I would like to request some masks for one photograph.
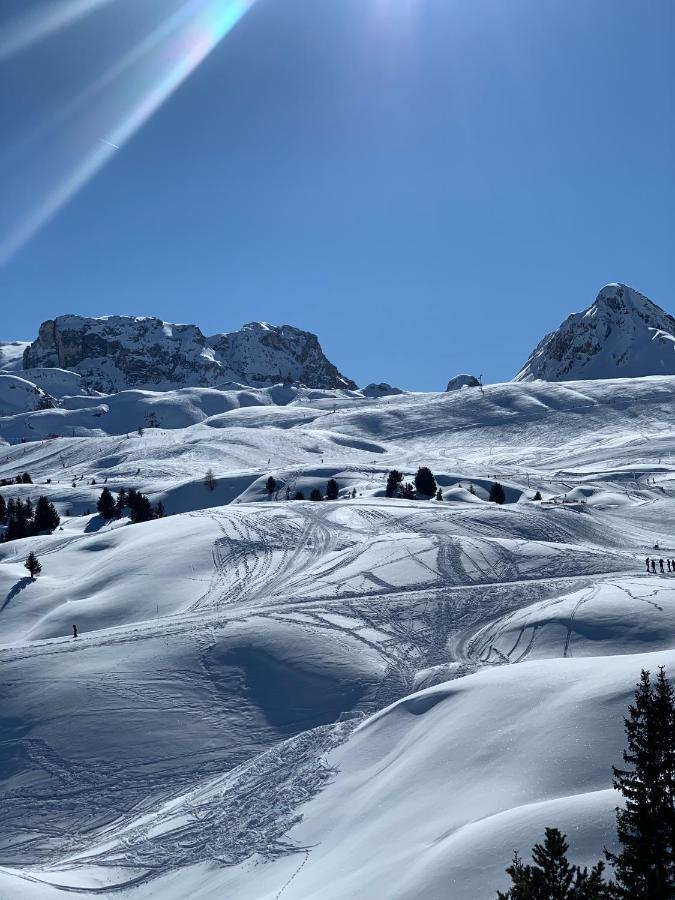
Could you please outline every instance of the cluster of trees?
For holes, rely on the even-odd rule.
[[[619,850],[615,853],[605,850],[605,858],[614,868],[614,880],[604,880],[604,861],[599,861],[590,872],[569,863],[567,857],[568,843],[558,829],[546,828],[544,843],[535,845],[532,852],[533,864],[525,864],[516,852],[508,872],[513,886],[506,892],[498,892],[497,900],[673,900],[675,896],[675,694],[662,667],[653,683],[648,671],[643,671],[625,722],[627,749],[623,755],[625,768],[613,767],[614,787],[623,795],[624,805],[615,812]]]
[[[329,501],[333,501],[339,499],[339,484],[333,477],[327,481],[325,495],[322,492],[318,487],[311,490],[309,498],[312,501],[321,501],[325,499]],[[266,481],[266,489],[270,499],[277,489],[277,482],[271,474]],[[298,490],[291,499],[290,490],[287,486],[286,491],[286,500],[294,499],[300,501],[306,499],[303,490]],[[355,488],[351,494],[352,498],[356,496]]]
[[[30,475],[27,471],[11,479],[6,478],[0,479],[0,486],[8,486],[14,484],[31,484],[33,483]]]
[[[25,500],[10,498],[7,502],[0,494],[0,524],[7,526],[1,539],[6,542],[47,532],[51,532],[59,526],[60,518],[55,506],[44,496],[40,496],[34,507],[29,497]]]
[[[387,497],[397,497],[405,499],[428,498],[434,497],[439,501],[443,501],[443,492],[436,482],[435,477],[429,468],[424,466],[419,467],[414,479],[414,483],[404,481],[404,475],[399,471],[394,469],[388,473],[385,492]],[[489,496],[490,501],[501,505],[507,500],[504,488],[500,483],[496,482],[491,485]],[[474,493],[473,484],[469,486],[470,493]]]
[[[128,509],[132,523],[139,523],[165,517],[164,505],[160,502],[153,507],[148,497],[140,492],[132,489],[121,488],[115,499],[108,487],[104,487],[97,502],[97,512],[105,519],[112,519],[121,517]]]

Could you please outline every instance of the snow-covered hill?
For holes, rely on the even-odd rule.
[[[286,325],[277,327],[262,323],[253,323],[232,334],[217,334],[207,340],[196,325],[172,325],[155,318],[116,316],[94,318],[66,315],[41,323],[37,340],[27,347],[23,355],[23,368],[60,368],[80,373],[84,387],[93,391],[112,393],[130,388],[161,390],[198,386],[212,386],[229,381],[258,388],[285,381],[297,381],[314,388],[356,388],[355,384],[340,374],[324,355],[315,335]]]
[[[0,479],[29,471],[35,483],[0,487],[6,497],[48,496],[63,517],[55,533],[0,545],[0,897],[40,900],[97,895],[108,900],[211,900],[225,896],[243,900],[492,900],[516,846],[525,854],[550,824],[568,832],[574,862],[591,863],[614,841],[611,764],[621,763],[624,711],[642,667],[675,669],[675,575],[646,575],[645,556],[675,557],[675,376],[555,383],[527,381],[445,393],[365,397],[364,392],[276,387],[123,392],[104,397],[66,396],[59,408],[0,417]],[[166,506],[166,518],[137,525],[93,515],[102,484],[138,488]],[[386,473],[395,466],[409,479],[421,464],[433,469],[444,501],[385,498]],[[331,477],[339,483],[339,500],[316,502],[287,499],[325,487]],[[31,583],[22,564],[30,549],[40,557],[44,572]],[[487,499],[495,478],[504,484],[507,502],[500,507]]]
[[[593,304],[583,312],[570,315],[557,330],[544,337],[514,380],[525,381],[539,378],[550,381],[565,381],[675,374],[675,319],[639,292],[622,284],[609,284],[602,289]]]
[[[12,342],[0,341],[0,372],[14,372],[22,370],[22,363],[23,353],[30,343],[16,341]]]

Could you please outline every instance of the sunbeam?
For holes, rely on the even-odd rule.
[[[18,190],[19,196],[16,208],[7,210],[9,223],[0,235],[0,263],[6,262],[52,218],[106,163],[157,110],[233,28],[257,0],[186,0],[109,70],[105,72],[77,98],[70,102],[66,114],[56,114],[47,133],[40,129],[40,154],[48,145],[52,154],[48,166],[40,165],[40,175],[27,171],[31,166],[25,166]]]
[[[0,61],[5,60],[60,30],[69,26],[78,20],[115,0],[56,0],[47,7],[18,18],[4,29],[0,37]]]

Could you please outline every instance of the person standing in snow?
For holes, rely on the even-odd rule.
[[[77,627],[74,623],[73,626],[73,638],[77,638],[78,636],[78,632]]]
[[[663,559],[660,559],[659,561],[660,569],[660,573],[663,574],[664,574],[664,563]]]
[[[654,559],[652,559],[651,562],[651,572],[655,574],[656,572],[656,563]]]
[[[650,559],[648,558],[647,557],[645,561],[646,565],[646,569],[649,574],[650,571]]]

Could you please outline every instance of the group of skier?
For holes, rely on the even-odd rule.
[[[647,558],[645,561],[647,573],[657,574],[657,561],[659,568],[660,574],[665,574],[664,564],[667,564],[667,573],[675,573],[675,559],[666,559],[665,562],[663,558],[658,560]]]

